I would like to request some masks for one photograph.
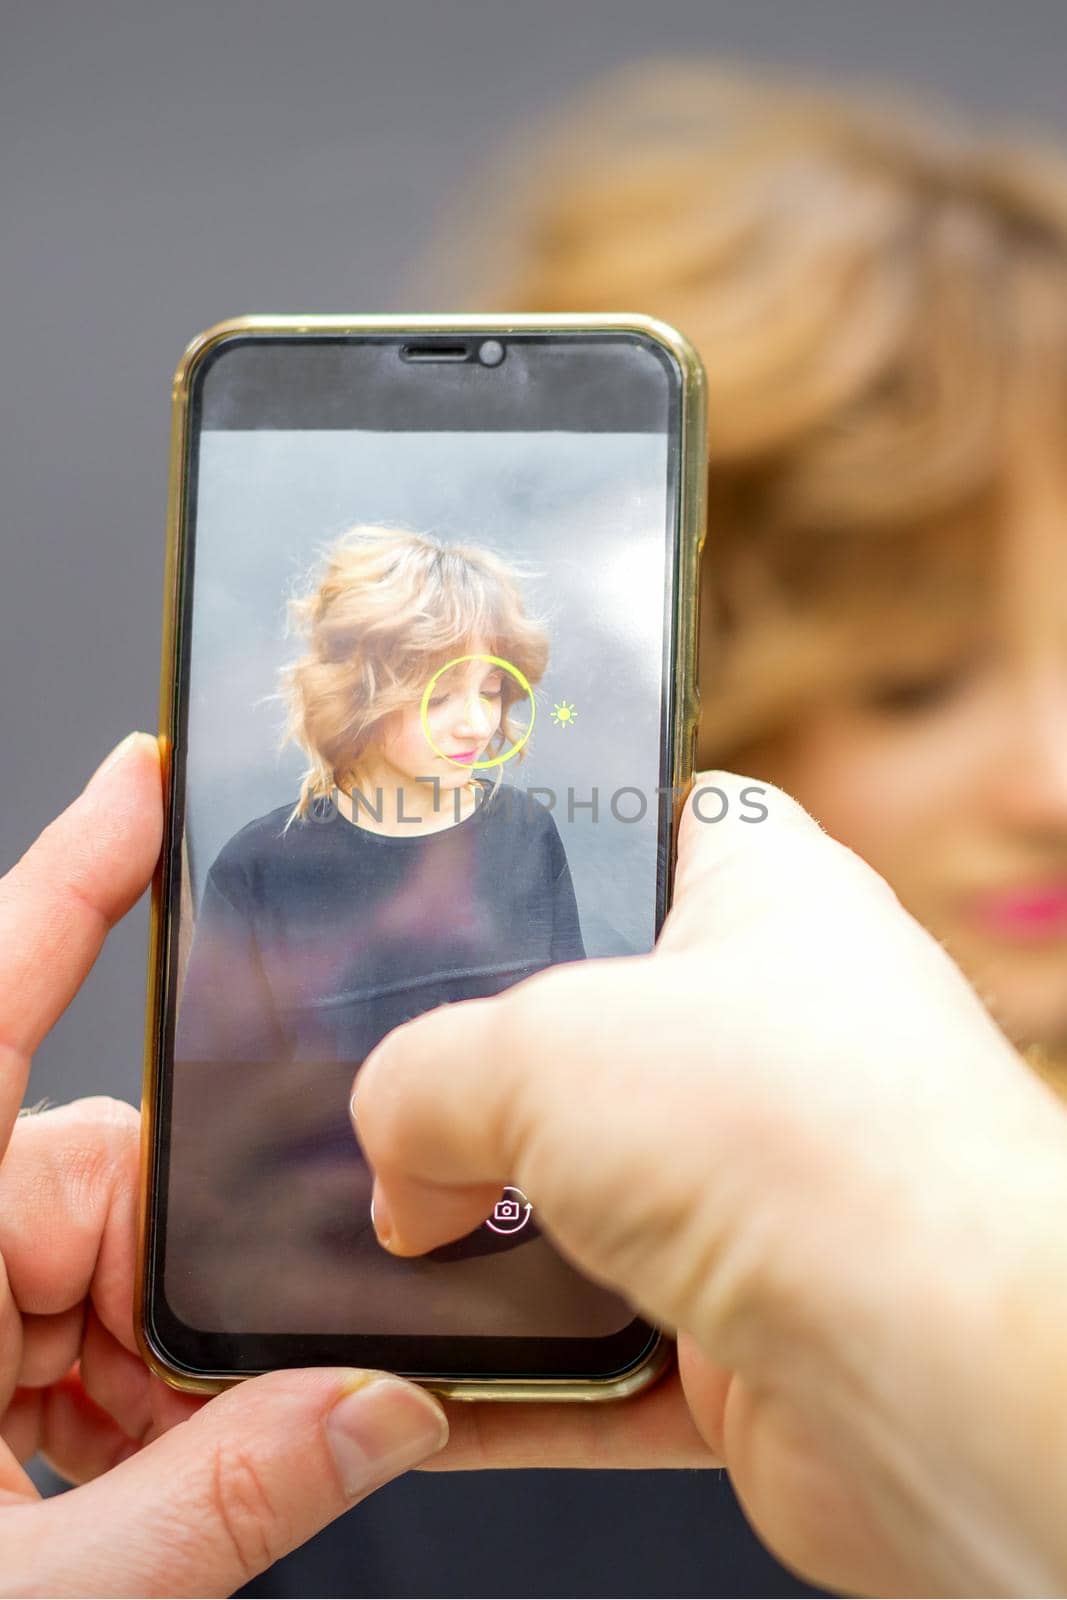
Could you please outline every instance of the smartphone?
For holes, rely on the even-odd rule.
[[[649,951],[669,905],[675,829],[693,763],[697,568],[705,498],[704,378],[698,356],[680,333],[643,315],[431,317],[246,317],[215,326],[189,345],[175,376],[161,708],[167,822],[153,893],[147,1016],[138,1338],[148,1364],[173,1386],[207,1392],[272,1368],[330,1363],[392,1370],[459,1399],[605,1399],[633,1393],[663,1370],[670,1344],[615,1293],[582,1277],[537,1226],[537,1196],[505,1188],[483,1227],[419,1260],[394,1260],[377,1243],[370,1215],[370,1177],[347,1112],[359,1064],[392,1027],[436,1006],[497,993],[552,964]]]

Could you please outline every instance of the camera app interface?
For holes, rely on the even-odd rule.
[[[169,1076],[164,1294],[171,1313],[191,1329],[257,1333],[576,1338],[613,1336],[633,1320],[632,1309],[580,1276],[541,1235],[532,1198],[509,1186],[479,1230],[419,1260],[395,1261],[378,1246],[369,1214],[370,1179],[347,1113],[358,1065],[391,1028],[435,1007],[498,993],[555,964],[648,951],[661,913],[671,800],[662,761],[672,623],[673,465],[668,452],[671,388],[663,354],[647,342],[514,342],[493,363],[417,364],[396,341],[263,349],[253,341],[224,345],[197,377],[182,626],[185,660],[169,989],[173,1066]]]

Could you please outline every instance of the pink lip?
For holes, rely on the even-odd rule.
[[[464,751],[451,754],[448,759],[454,763],[462,764],[466,764],[474,761],[478,754],[477,748],[472,750]]]
[[[994,933],[1018,940],[1037,941],[1056,937],[1067,932],[1067,879],[1039,885],[985,894],[975,898],[973,907],[977,920]]]

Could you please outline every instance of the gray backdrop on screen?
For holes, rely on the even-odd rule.
[[[395,523],[457,542],[481,543],[529,569],[521,587],[531,612],[545,621],[551,641],[550,665],[536,695],[537,716],[528,759],[503,764],[508,783],[551,788],[558,797],[554,812],[572,869],[587,951],[592,957],[649,949],[653,935],[666,521],[667,436],[661,434],[288,432],[215,432],[202,435],[198,496],[187,785],[187,829],[195,895],[221,844],[249,820],[295,799],[304,761],[292,747],[276,752],[284,713],[273,698],[281,665],[300,653],[300,641],[284,637],[284,597],[302,583],[320,548],[354,522]],[[573,726],[554,724],[551,709],[564,700],[577,708]],[[648,797],[645,816],[635,795],[616,795],[626,785]]]

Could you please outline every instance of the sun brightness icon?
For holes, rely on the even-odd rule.
[[[553,722],[562,727],[573,725],[578,714],[574,705],[565,701],[561,702],[553,706],[552,717]]]

